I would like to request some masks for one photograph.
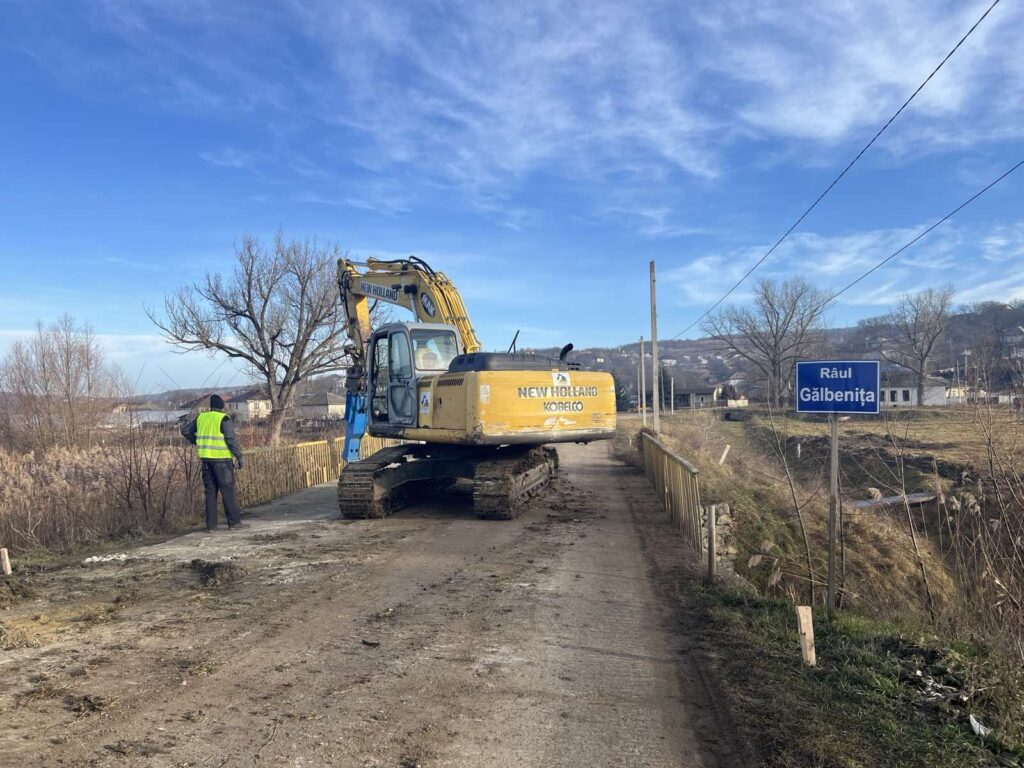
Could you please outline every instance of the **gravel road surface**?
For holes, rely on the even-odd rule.
[[[22,578],[31,594],[0,614],[8,649],[0,653],[0,764],[17,766],[377,766],[389,768],[543,766],[740,766],[725,715],[714,708],[714,681],[704,661],[690,653],[692,631],[677,619],[672,571],[689,564],[641,474],[609,457],[607,444],[561,447],[562,469],[558,480],[515,521],[477,521],[462,487],[384,520],[337,521],[333,484],[316,488],[256,509],[245,532],[196,533],[126,551],[127,559],[46,568]]]

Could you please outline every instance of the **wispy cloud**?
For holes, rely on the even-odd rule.
[[[670,239],[693,235],[707,235],[715,233],[711,228],[692,225],[684,221],[678,212],[668,205],[650,205],[638,204],[634,206],[606,206],[601,212],[602,216],[620,220],[627,226],[645,237],[655,239]]]
[[[1024,299],[1024,269],[1014,269],[1009,272],[984,282],[974,284],[960,290],[957,295],[957,299],[962,302],[997,301],[1005,302]]]
[[[256,172],[260,164],[266,160],[264,153],[243,150],[233,147],[224,147],[213,150],[199,152],[199,157],[205,162],[215,167],[236,169]]]
[[[996,226],[992,233],[981,240],[981,254],[984,259],[993,262],[1019,261],[1024,258],[1024,222],[1018,222],[1013,224]]]
[[[840,298],[842,304],[855,307],[883,307],[891,304],[902,294],[927,287],[955,282],[960,301],[1016,298],[1024,283],[1024,270],[1005,270],[1005,262],[1015,254],[1024,254],[1024,221],[987,229],[948,226],[934,233],[886,265],[884,269]],[[750,283],[761,277],[780,280],[797,274],[818,285],[835,290],[843,287],[901,247],[919,232],[920,228],[896,228],[825,236],[811,232],[795,234],[766,262],[761,271],[730,298],[735,303],[749,299]],[[768,248],[764,245],[701,255],[684,267],[670,270],[665,277],[676,289],[672,295],[680,304],[705,307],[734,284]],[[986,255],[986,260],[975,260],[970,257],[979,252]]]
[[[89,17],[116,41],[100,57],[61,38],[59,22],[39,62],[74,79],[114,80],[175,108],[224,115],[257,114],[279,138],[280,164],[301,177],[328,178],[337,170],[308,158],[310,127],[335,126],[335,144],[371,172],[404,165],[473,194],[491,194],[532,174],[619,181],[624,188],[676,180],[675,174],[710,180],[729,172],[729,148],[753,145],[761,158],[781,150],[762,146],[765,139],[782,138],[798,141],[783,153],[789,162],[818,163],[818,151],[863,137],[912,91],[979,14],[982,3],[871,0],[855,3],[718,3],[707,0],[684,6],[662,0],[628,3],[533,0],[502,6],[467,3],[290,3],[253,5],[236,2],[140,3],[106,0]],[[883,152],[914,154],[1024,136],[1024,67],[1015,45],[1024,27],[1024,7],[1003,3],[932,82],[882,144]],[[217,167],[252,169],[262,157],[227,146],[201,154]],[[686,223],[654,221],[646,225],[645,234],[661,238],[685,231]]]
[[[833,143],[880,124],[909,95],[980,15],[987,3],[913,2],[906,0],[868,0],[864,2],[813,5],[785,3],[710,4],[696,12],[710,57],[707,65],[740,90],[737,114],[746,126],[759,133]],[[1002,3],[920,95],[884,143],[891,151],[920,151],[1024,135],[1020,120],[1006,120],[1010,112],[1020,117],[1021,107],[1004,97],[1024,88],[1024,73],[1014,40],[1019,37],[1024,18],[1021,7]]]

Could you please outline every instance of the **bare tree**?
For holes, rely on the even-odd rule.
[[[948,325],[954,292],[952,285],[936,289],[929,288],[916,294],[906,294],[901,297],[897,305],[888,316],[888,321],[894,332],[893,349],[889,350],[882,348],[881,353],[886,360],[903,366],[914,372],[917,378],[917,401],[919,405],[924,405],[925,387],[931,361],[938,341]]]
[[[262,245],[257,238],[246,235],[235,249],[235,265],[231,275],[207,274],[204,281],[180,289],[165,299],[165,320],[148,311],[151,319],[166,335],[169,342],[182,351],[205,350],[247,364],[263,386],[271,402],[270,444],[278,444],[287,409],[291,406],[298,385],[313,376],[345,368],[344,336],[346,315],[340,309],[334,265],[341,254],[337,245],[324,245],[308,240],[287,242],[278,234],[271,249]]]
[[[821,342],[823,317],[831,302],[826,293],[812,286],[801,278],[793,278],[780,284],[769,280],[761,280],[755,289],[752,307],[730,306],[709,316],[702,325],[704,332],[721,343],[726,350],[743,358],[762,376],[767,385],[768,402],[776,406],[781,405],[789,390],[796,360],[809,354],[813,346]]]
[[[79,325],[67,314],[49,326],[38,325],[34,335],[13,345],[0,366],[0,388],[6,391],[4,406],[6,429],[12,442],[20,448],[42,449],[55,445],[69,447],[89,445],[94,439],[96,432],[110,412],[113,398],[117,395],[121,374],[115,367],[106,363],[101,347],[91,328],[85,324]]]

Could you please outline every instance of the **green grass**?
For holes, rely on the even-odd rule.
[[[1010,702],[990,696],[985,692],[1002,683],[999,671],[989,665],[984,649],[950,645],[859,614],[840,614],[832,625],[816,612],[815,625],[818,666],[809,670],[801,662],[792,604],[709,588],[694,582],[683,585],[684,593],[695,595],[690,609],[704,629],[704,642],[719,660],[739,732],[761,765],[773,768],[912,768],[961,768],[1024,764],[1024,753],[1011,737],[996,735],[985,741],[973,734],[967,721],[970,713],[989,726],[1019,715],[1021,701]],[[929,691],[940,691],[951,699],[929,696]]]

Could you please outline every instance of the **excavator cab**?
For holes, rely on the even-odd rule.
[[[452,360],[459,354],[460,345],[457,330],[448,324],[396,323],[383,326],[372,333],[368,356],[371,363],[369,372],[368,391],[370,395],[370,421],[373,426],[416,427],[418,412],[417,383],[425,376],[433,376],[446,372]]]

